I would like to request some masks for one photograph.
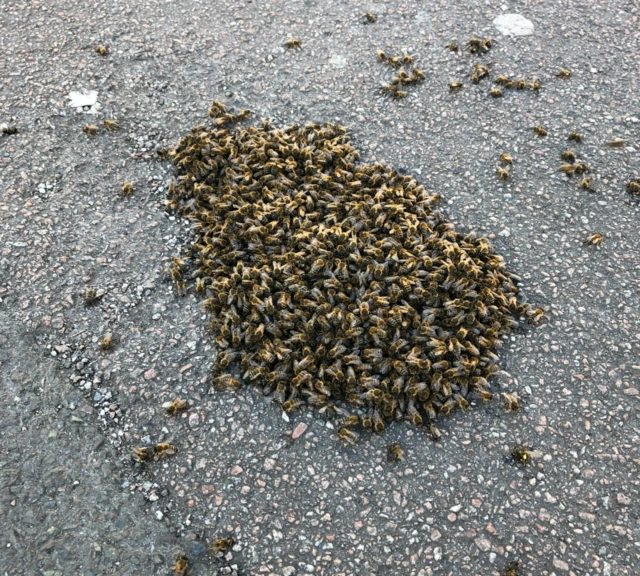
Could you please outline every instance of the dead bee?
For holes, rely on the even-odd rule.
[[[383,90],[387,92],[392,98],[397,100],[402,99],[406,97],[407,93],[406,91],[399,90],[396,85],[393,84],[383,87]]]
[[[154,446],[153,450],[155,455],[160,458],[160,457],[171,456],[176,455],[178,450],[176,446],[169,443],[161,443]]]
[[[577,174],[581,174],[585,172],[589,172],[590,171],[588,165],[582,162],[578,162],[575,166],[575,171]]]
[[[111,335],[106,335],[100,342],[99,344],[100,350],[104,352],[109,351],[113,348],[113,340]]]
[[[103,123],[107,130],[113,132],[119,131],[121,128],[119,124],[116,121],[108,119],[105,119]]]
[[[627,183],[626,189],[628,194],[633,195],[640,195],[640,180],[632,180]]]
[[[511,394],[504,392],[502,394],[506,402],[505,407],[508,411],[519,411],[520,408],[517,393]]]
[[[519,463],[524,464],[528,464],[531,460],[533,455],[528,446],[524,445],[516,445],[511,451],[511,456],[513,460]]]
[[[536,91],[540,90],[541,86],[540,80],[539,79],[535,79],[529,86],[530,89]]]
[[[285,412],[289,413],[294,411],[298,409],[302,404],[303,406],[303,402],[300,398],[291,399],[286,401],[282,404],[282,408]]]
[[[2,129],[2,133],[5,135],[14,135],[18,133],[19,131],[17,127],[15,126],[3,126]]]
[[[508,77],[503,74],[501,74],[496,78],[494,82],[499,85],[504,86],[506,87],[511,81]]]
[[[100,45],[95,48],[95,52],[103,57],[108,55],[108,51],[107,47],[103,46],[104,45]]]
[[[534,126],[533,130],[536,135],[540,137],[543,137],[548,135],[547,130],[541,126],[537,125],[538,126]]]
[[[84,303],[85,307],[89,307],[95,304],[99,301],[100,297],[97,293],[96,289],[93,287],[86,287],[84,294]]]
[[[474,67],[474,74],[480,79],[482,79],[489,76],[489,70],[487,66],[483,65],[475,64]]]
[[[132,459],[138,462],[147,462],[152,460],[153,455],[149,447],[143,446],[141,447],[137,447],[132,450],[131,455]]]
[[[578,143],[582,142],[582,136],[574,129],[569,135],[566,140],[573,141],[578,142]]]
[[[433,422],[429,422],[429,431],[432,438],[432,439],[436,441],[440,439],[442,435],[438,427]]]
[[[502,163],[506,165],[513,165],[513,160],[512,156],[506,153],[502,153],[499,158]]]
[[[499,167],[497,169],[497,173],[500,180],[507,180],[509,176],[509,171],[506,169]]]
[[[373,14],[369,12],[367,13],[365,13],[364,17],[368,23],[374,23],[377,21],[377,17]]]
[[[561,153],[560,156],[561,159],[572,164],[575,162],[576,158],[575,154],[573,150],[574,149],[571,149]]]
[[[446,48],[453,52],[457,52],[459,49],[459,47],[457,43],[456,42],[452,42],[448,44],[444,47]]]
[[[407,79],[409,84],[410,83],[418,83],[424,81],[426,77],[423,71],[419,69],[415,68],[412,71],[411,76]]]
[[[521,562],[517,560],[512,560],[507,563],[505,569],[505,576],[519,576],[519,570],[521,567]]]
[[[589,245],[598,246],[603,243],[604,238],[602,234],[598,233],[595,233],[587,238],[587,239],[583,241],[583,245]]]
[[[571,72],[568,69],[560,68],[558,72],[556,73],[556,77],[561,78],[567,78],[571,76]]]
[[[387,56],[382,50],[378,50],[377,53],[377,57],[379,61],[384,62],[387,60]]]
[[[176,576],[185,576],[187,572],[189,562],[187,556],[183,554],[178,556],[172,568],[173,574]]]
[[[299,49],[301,48],[301,44],[299,40],[295,39],[288,39],[284,44],[285,48],[290,49]]]
[[[451,92],[455,92],[460,90],[463,88],[464,84],[456,81],[450,83],[449,88]]]
[[[128,197],[132,195],[134,187],[132,182],[127,182],[122,186],[121,195],[121,196],[126,197]]]
[[[412,65],[414,61],[412,56],[407,54],[404,54],[401,61],[402,63],[403,64],[408,66]]]
[[[89,135],[94,135],[98,134],[98,130],[97,126],[93,125],[85,125],[83,128],[83,132],[84,132]]]
[[[619,138],[616,138],[612,140],[607,142],[607,145],[612,148],[621,148],[626,147],[627,143],[628,142],[624,140]]]
[[[223,374],[213,379],[214,386],[224,388],[238,389],[241,384],[239,380],[235,378],[230,374]]]
[[[568,176],[572,176],[575,172],[576,168],[575,165],[571,164],[564,164],[560,166],[559,171],[563,172],[564,173]]]
[[[387,446],[387,461],[391,462],[404,461],[404,453],[401,447],[398,443],[393,443]]]
[[[176,415],[184,411],[189,407],[186,401],[178,398],[173,401],[167,406],[165,407],[165,411],[167,415],[172,416]]]
[[[354,432],[348,429],[343,427],[338,430],[338,437],[347,443],[354,444],[358,443],[359,439],[358,435]]]
[[[531,310],[527,313],[528,317],[528,322],[531,324],[536,324],[542,320],[545,316],[545,310],[542,308],[535,308],[537,309]]]
[[[528,85],[525,79],[523,78],[522,78],[517,81],[516,81],[514,86],[516,90],[522,90],[526,89]]]
[[[586,177],[583,177],[579,184],[580,187],[584,190],[585,190],[589,191],[591,188],[590,183],[590,179]]]
[[[503,96],[503,92],[499,89],[501,88],[494,88],[490,90],[489,95],[494,98],[498,98]]]
[[[219,538],[211,542],[209,549],[215,554],[226,552],[232,548],[235,543],[235,539],[232,537],[225,538]]]

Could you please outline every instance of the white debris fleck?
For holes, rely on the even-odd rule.
[[[493,24],[502,34],[516,36],[525,36],[533,34],[534,30],[534,26],[531,21],[519,14],[503,14],[494,19]]]
[[[334,67],[339,68],[344,68],[347,64],[347,59],[345,56],[341,55],[335,55],[331,57],[329,61]]]
[[[93,113],[97,113],[97,103],[98,91],[82,91],[71,91],[68,96],[69,101],[69,106],[75,108],[78,112]]]

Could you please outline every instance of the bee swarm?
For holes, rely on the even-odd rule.
[[[387,422],[408,419],[417,425],[427,423],[437,439],[436,415],[470,407],[467,398],[492,399],[486,379],[499,370],[496,353],[503,337],[519,325],[516,317],[535,313],[529,305],[518,301],[518,289],[503,260],[484,238],[462,234],[435,209],[440,197],[429,193],[417,181],[381,164],[361,164],[344,127],[327,123],[277,129],[265,121],[261,127],[237,127],[216,121],[228,116],[223,105],[215,102],[210,111],[216,128],[195,127],[169,154],[175,166],[176,181],[169,186],[168,208],[193,221],[197,239],[190,249],[191,264],[220,350],[213,364],[214,386],[236,385],[238,375],[291,409],[306,404],[321,407],[321,413],[351,415],[351,422],[382,433]]]

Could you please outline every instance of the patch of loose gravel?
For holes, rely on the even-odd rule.
[[[504,11],[501,3],[330,3],[325,1],[212,3],[149,1],[137,4],[59,1],[8,4],[0,15],[0,122],[18,126],[19,134],[0,137],[0,380],[3,405],[0,468],[3,477],[0,565],[11,574],[166,574],[178,551],[189,554],[195,575],[220,571],[253,574],[500,574],[507,560],[521,559],[524,574],[631,575],[640,561],[638,523],[638,399],[640,326],[638,205],[625,192],[626,181],[639,177],[640,121],[637,108],[638,5],[628,1],[535,3],[516,7],[536,25],[534,35],[512,39],[498,35],[490,23]],[[166,215],[162,208],[171,168],[153,157],[156,147],[171,145],[203,118],[214,98],[283,124],[328,120],[346,125],[365,162],[383,161],[410,174],[443,197],[445,213],[460,229],[491,237],[510,269],[522,276],[530,302],[550,308],[548,325],[510,337],[500,354],[505,369],[493,389],[518,390],[524,409],[508,415],[493,404],[443,422],[443,441],[433,444],[422,431],[401,423],[350,448],[338,445],[328,424],[307,412],[285,421],[279,408],[247,387],[235,393],[210,392],[210,362],[215,350],[198,297],[176,297],[166,267],[189,236],[188,224]],[[428,78],[398,103],[381,97],[377,90],[390,71],[376,61],[375,50],[412,53]],[[488,62],[492,74],[541,78],[541,92],[507,91],[501,99],[489,99],[487,80],[473,86],[467,78],[475,61]],[[584,191],[558,171],[568,132],[576,127],[585,137],[575,152],[591,166],[593,193]],[[168,440],[179,446],[179,455],[141,468],[127,454],[135,444]],[[443,45],[473,36],[494,38],[492,49],[484,58],[452,53]],[[68,109],[66,94],[79,89],[98,90],[99,117]],[[237,543],[225,559],[213,559],[203,548],[209,539],[233,533]],[[529,466],[515,466],[507,458],[516,443],[529,443],[538,454]],[[190,400],[189,412],[168,420],[161,404],[178,396]],[[510,178],[501,184],[496,177],[497,158],[504,151],[515,157]],[[82,296],[87,285],[105,293],[97,305],[85,309]],[[388,464],[385,445],[400,443],[407,460]],[[583,239],[597,231],[606,237],[601,247],[582,246]],[[114,334],[114,351],[100,352],[98,343],[106,333]],[[116,119],[123,130],[110,133],[100,126],[104,117]],[[281,43],[294,35],[303,49],[285,52]],[[613,150],[604,143],[619,136],[631,146]],[[131,198],[119,196],[124,182],[136,184]],[[379,19],[363,26],[360,16],[370,9]],[[101,127],[97,137],[82,132],[88,122]],[[453,79],[466,83],[462,92],[448,93]],[[532,126],[544,125],[549,136],[534,138]],[[559,67],[572,70],[570,79],[554,78]],[[110,50],[105,58],[93,52],[100,43]]]

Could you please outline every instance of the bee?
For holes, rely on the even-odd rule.
[[[100,55],[104,57],[108,55],[108,51],[107,47],[103,46],[104,45],[100,45],[95,48],[95,52]]]
[[[173,401],[168,405],[166,406],[165,411],[167,415],[172,416],[176,415],[184,411],[189,407],[186,401],[178,398]]]
[[[575,171],[577,174],[581,174],[589,171],[589,166],[582,162],[578,162],[575,166]]]
[[[290,49],[299,49],[301,48],[301,44],[299,40],[295,39],[288,39],[284,44],[285,48]]]
[[[540,90],[541,86],[541,83],[539,79],[535,79],[529,86],[530,89],[534,91],[536,91]]]
[[[86,287],[84,293],[84,306],[87,307],[93,306],[95,304],[101,299],[94,287]]]
[[[589,245],[598,246],[603,243],[604,238],[602,234],[598,233],[595,233],[587,238],[587,239],[583,241],[583,245]]]
[[[531,309],[527,314],[528,316],[528,322],[532,324],[536,324],[542,320],[545,316],[545,310],[542,308]]]
[[[380,62],[385,62],[387,59],[387,55],[381,50],[377,50],[377,57]]]
[[[548,135],[547,130],[541,126],[537,125],[538,126],[534,126],[533,130],[536,135],[540,137],[543,137]]]
[[[155,445],[153,449],[154,453],[157,457],[162,457],[175,455],[178,451],[176,446],[169,443],[162,443]]]
[[[498,88],[494,88],[490,90],[489,95],[494,98],[498,98],[503,96],[503,95],[502,91]]]
[[[434,441],[436,441],[440,439],[442,435],[441,432],[437,426],[433,422],[429,422],[429,431],[431,436]]]
[[[519,576],[519,570],[521,566],[521,562],[516,560],[512,560],[507,563],[505,569],[505,576]]]
[[[582,136],[574,129],[569,135],[566,140],[573,141],[578,142],[578,143],[582,142]]]
[[[5,135],[14,135],[18,133],[19,131],[17,127],[15,126],[3,126],[2,129],[2,133]]]
[[[126,197],[131,196],[133,193],[134,186],[132,182],[125,182],[127,183],[123,184],[121,192],[121,196]]]
[[[119,124],[115,121],[110,119],[105,119],[103,123],[107,130],[113,132],[119,131],[121,128]]]
[[[178,556],[173,566],[172,565],[172,570],[175,576],[184,576],[187,574],[188,564],[189,564],[188,557],[183,554]]]
[[[397,100],[399,99],[403,99],[406,97],[407,93],[408,92],[400,90],[394,85],[389,85],[384,87],[384,88],[392,97],[392,98]]]
[[[408,66],[413,64],[413,57],[411,56],[412,55],[404,54],[401,61],[402,63],[403,64]]]
[[[393,443],[387,446],[387,461],[391,462],[404,461],[404,453],[401,447],[398,443]]]
[[[337,422],[338,426],[346,428],[356,426],[360,424],[360,420],[359,416],[355,415],[350,415],[344,417]]]
[[[107,335],[102,338],[102,339],[99,344],[100,350],[104,352],[112,350],[113,346],[113,339],[111,335]]]
[[[298,409],[304,403],[301,399],[297,398],[296,399],[292,399],[285,401],[282,405],[283,410],[287,413],[290,413]]]
[[[576,158],[575,154],[573,150],[574,149],[570,149],[565,151],[560,154],[560,158],[565,161],[571,164],[575,162]]]
[[[474,72],[478,79],[482,79],[489,76],[489,70],[487,66],[483,65],[475,64],[474,67]]]
[[[452,42],[448,44],[444,47],[446,48],[453,52],[457,52],[459,49],[459,47],[457,43],[456,42]]]
[[[385,60],[387,64],[394,68],[399,68],[402,64],[400,57],[389,57]]]
[[[503,391],[502,395],[504,398],[507,411],[519,411],[520,407],[519,405],[517,393],[510,394]]]
[[[571,71],[567,70],[569,69],[560,68],[558,72],[556,73],[556,77],[561,78],[567,78],[571,76]]]
[[[627,141],[624,140],[619,138],[616,138],[612,140],[607,142],[607,145],[612,148],[622,148],[627,146]]]
[[[570,177],[571,176],[575,173],[576,169],[575,165],[571,164],[564,164],[560,166],[559,171],[563,172],[564,173],[568,176]]]
[[[83,128],[83,132],[84,132],[89,135],[94,135],[98,134],[98,128],[94,125],[85,125]]]
[[[215,554],[226,552],[232,548],[235,543],[235,539],[232,537],[225,538],[219,538],[211,542],[209,549]]]
[[[217,387],[225,388],[238,389],[241,385],[240,381],[235,378],[229,374],[222,374],[214,379],[213,383]]]
[[[580,187],[584,190],[585,190],[589,191],[591,188],[590,183],[590,179],[586,177],[583,177],[579,184]]]
[[[528,464],[532,459],[533,455],[528,446],[524,445],[516,445],[511,451],[511,455],[512,459],[518,463],[524,464]]]
[[[497,169],[497,173],[500,180],[507,180],[509,176],[509,171],[506,169],[499,167]]]
[[[640,180],[632,180],[627,183],[627,185],[626,189],[628,194],[633,195],[640,195]]]
[[[502,153],[499,158],[502,163],[506,165],[513,165],[513,160],[512,156],[506,153]]]
[[[359,442],[359,437],[356,433],[352,431],[347,428],[343,427],[338,430],[338,437],[344,441],[349,444],[355,444]]]
[[[136,461],[141,463],[151,461],[153,457],[153,455],[149,447],[143,446],[141,447],[137,447],[132,450],[131,455],[132,459]]]
[[[369,12],[367,13],[365,13],[364,17],[368,23],[374,23],[377,21],[377,17],[373,14]]]
[[[522,90],[527,89],[528,85],[525,79],[523,78],[522,78],[517,81],[516,81],[514,86],[516,90]]]
[[[449,83],[449,88],[451,92],[455,92],[460,90],[463,88],[464,84],[456,81]]]
[[[502,74],[496,78],[494,82],[499,85],[506,87],[511,81],[506,75]]]

